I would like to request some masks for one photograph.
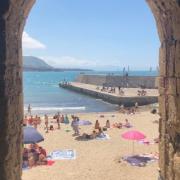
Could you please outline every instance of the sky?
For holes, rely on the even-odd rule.
[[[158,50],[160,45],[154,17],[145,0],[52,0],[37,0],[27,20],[23,35],[23,54],[42,58],[49,64],[56,67],[75,68],[87,68],[99,70],[122,70],[123,67],[130,67],[130,70],[147,70],[151,66],[155,69],[158,65]]]

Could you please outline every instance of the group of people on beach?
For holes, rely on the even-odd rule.
[[[124,127],[127,128],[131,128],[132,126],[128,120],[129,119],[125,119],[125,123],[124,124],[120,122],[117,122],[112,125],[112,127],[116,128],[121,129]]]
[[[32,126],[37,129],[38,125],[42,124],[41,123],[41,118],[38,116],[37,115],[35,116],[31,115],[28,119],[28,116],[26,115],[23,120],[23,126]]]
[[[134,105],[134,107],[127,107],[125,108],[123,104],[120,105],[119,110],[120,113],[132,115],[131,114],[133,115],[134,114],[138,111],[138,108],[139,106],[137,101]]]
[[[80,136],[78,136],[82,139],[87,139],[87,140],[98,138],[105,138],[106,136],[106,134],[104,132],[105,130],[106,132],[109,127],[110,129],[110,121],[108,120],[106,121],[106,125],[102,127],[101,128],[100,124],[98,120],[96,120],[93,131],[91,132],[93,133],[87,134],[89,133],[84,133]]]
[[[53,119],[55,119],[57,124],[57,129],[61,129],[60,123],[69,124],[69,119],[67,115],[63,116],[65,115],[61,114],[59,112],[53,116]],[[49,126],[49,118],[47,114],[46,113],[44,117],[45,123],[45,129],[47,134],[49,131],[49,130],[53,131],[55,129],[53,125],[51,123]]]
[[[40,146],[39,146],[36,144],[30,144],[28,148],[26,147],[24,147],[23,152],[23,162],[22,167],[25,168],[32,168],[33,166],[42,165],[46,165],[47,163],[47,157],[46,159],[47,155],[46,150]]]

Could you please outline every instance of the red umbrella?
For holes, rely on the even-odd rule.
[[[134,141],[137,140],[135,141],[140,140],[141,140],[145,138],[146,136],[142,133],[138,131],[132,130],[133,131],[129,131],[122,134],[122,137],[125,139],[129,140],[133,140],[133,154],[134,152]]]

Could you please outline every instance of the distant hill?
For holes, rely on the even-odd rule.
[[[23,59],[23,67],[24,71],[91,71],[93,70],[86,69],[70,68],[71,69],[65,68],[57,68],[53,67],[48,64],[43,60],[39,58],[32,56],[24,56]]]

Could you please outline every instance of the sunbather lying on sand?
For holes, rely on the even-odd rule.
[[[114,128],[118,128],[121,129],[122,127],[122,123],[115,123],[112,125]]]
[[[82,135],[77,137],[77,139],[88,140],[95,139],[97,136],[97,134],[95,130],[92,132],[92,134],[83,133]]]

